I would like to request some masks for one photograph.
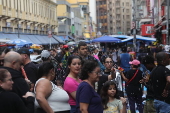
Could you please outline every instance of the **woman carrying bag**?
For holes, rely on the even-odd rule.
[[[140,61],[136,60],[134,60],[128,63],[131,64],[131,68],[127,73],[125,77],[122,71],[121,74],[122,78],[126,81],[126,91],[129,102],[130,108],[131,113],[136,113],[135,104],[136,102],[137,108],[138,109],[140,113],[143,113],[142,94],[143,96],[142,86],[140,82],[140,80],[142,80],[143,79],[142,74],[142,70],[141,72],[138,68],[140,67]]]

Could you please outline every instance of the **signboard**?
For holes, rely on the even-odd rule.
[[[151,31],[154,31],[152,30],[154,26],[154,24],[143,24],[145,25],[141,25],[142,35],[143,36],[153,35],[155,33]]]
[[[52,32],[50,31],[48,31],[48,37],[51,38],[52,36]]]

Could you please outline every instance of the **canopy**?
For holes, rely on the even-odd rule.
[[[136,35],[136,39],[148,41],[156,41],[156,38],[145,37],[138,35]]]
[[[107,36],[103,36],[92,40],[92,42],[121,42],[121,40],[113,37]]]
[[[112,37],[117,38],[121,38],[119,39],[124,38],[130,38],[130,36],[124,35],[109,35]]]
[[[30,46],[32,45],[32,42],[29,42],[25,40],[21,39],[14,39],[9,41],[6,43],[12,44],[16,44],[17,47]]]
[[[77,43],[75,42],[69,42],[65,45],[75,45]]]

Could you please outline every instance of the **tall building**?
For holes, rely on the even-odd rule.
[[[53,35],[57,34],[58,21],[57,20],[56,14],[57,14],[56,10],[57,2],[56,0],[0,0],[0,20],[1,18],[0,27],[0,32],[5,34],[2,35],[4,36],[0,36],[0,38],[10,38],[14,37],[18,38],[22,38],[24,33],[25,34],[33,36],[32,34],[37,35],[48,35],[48,32],[51,31]],[[28,37],[24,37],[24,39],[35,41],[35,40],[31,38],[37,38],[35,37],[30,38],[32,39],[28,39]],[[12,35],[12,32],[14,34],[21,34],[23,35]],[[45,45],[45,41],[40,40],[42,41]],[[7,36],[6,34],[11,34]],[[38,40],[37,43],[39,42]]]
[[[66,0],[58,0],[57,3],[58,3],[57,10],[57,16],[59,24],[58,31],[58,35],[62,35],[65,36],[71,35],[71,28],[70,30],[71,24],[71,4]]]
[[[83,20],[83,16],[84,17],[82,13],[82,9],[79,7],[72,7],[71,10],[71,31],[72,35],[76,41],[78,41],[82,38],[83,30],[82,32],[83,23],[82,25]]]
[[[97,19],[98,31],[101,31],[102,34],[128,34],[130,32],[131,26],[131,8],[132,4],[131,0],[96,0],[97,5]]]
[[[80,7],[82,9],[83,13],[83,20],[82,24],[83,28],[82,26],[83,33],[83,37],[88,39],[93,37],[90,36],[92,36],[91,33],[92,35],[91,31],[91,27],[89,27],[91,22],[90,14],[89,9],[89,0],[68,0],[71,5],[72,8],[76,7]]]
[[[107,0],[107,14],[108,18],[107,21],[108,19],[107,25],[108,23],[108,34],[120,34],[118,35],[122,34],[126,35],[130,32],[131,26],[131,21],[132,9],[131,11],[132,7],[132,0]]]
[[[108,15],[107,7],[107,0],[96,0],[96,4],[97,16],[97,31],[99,36],[101,32],[101,34],[107,34],[108,32],[108,26],[107,28],[108,24],[108,20],[109,22],[108,17],[107,13]]]

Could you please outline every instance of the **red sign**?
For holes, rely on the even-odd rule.
[[[155,24],[143,24],[145,25],[141,25],[142,32],[142,36],[144,36],[153,35],[154,33],[152,29],[153,29],[154,25]]]

